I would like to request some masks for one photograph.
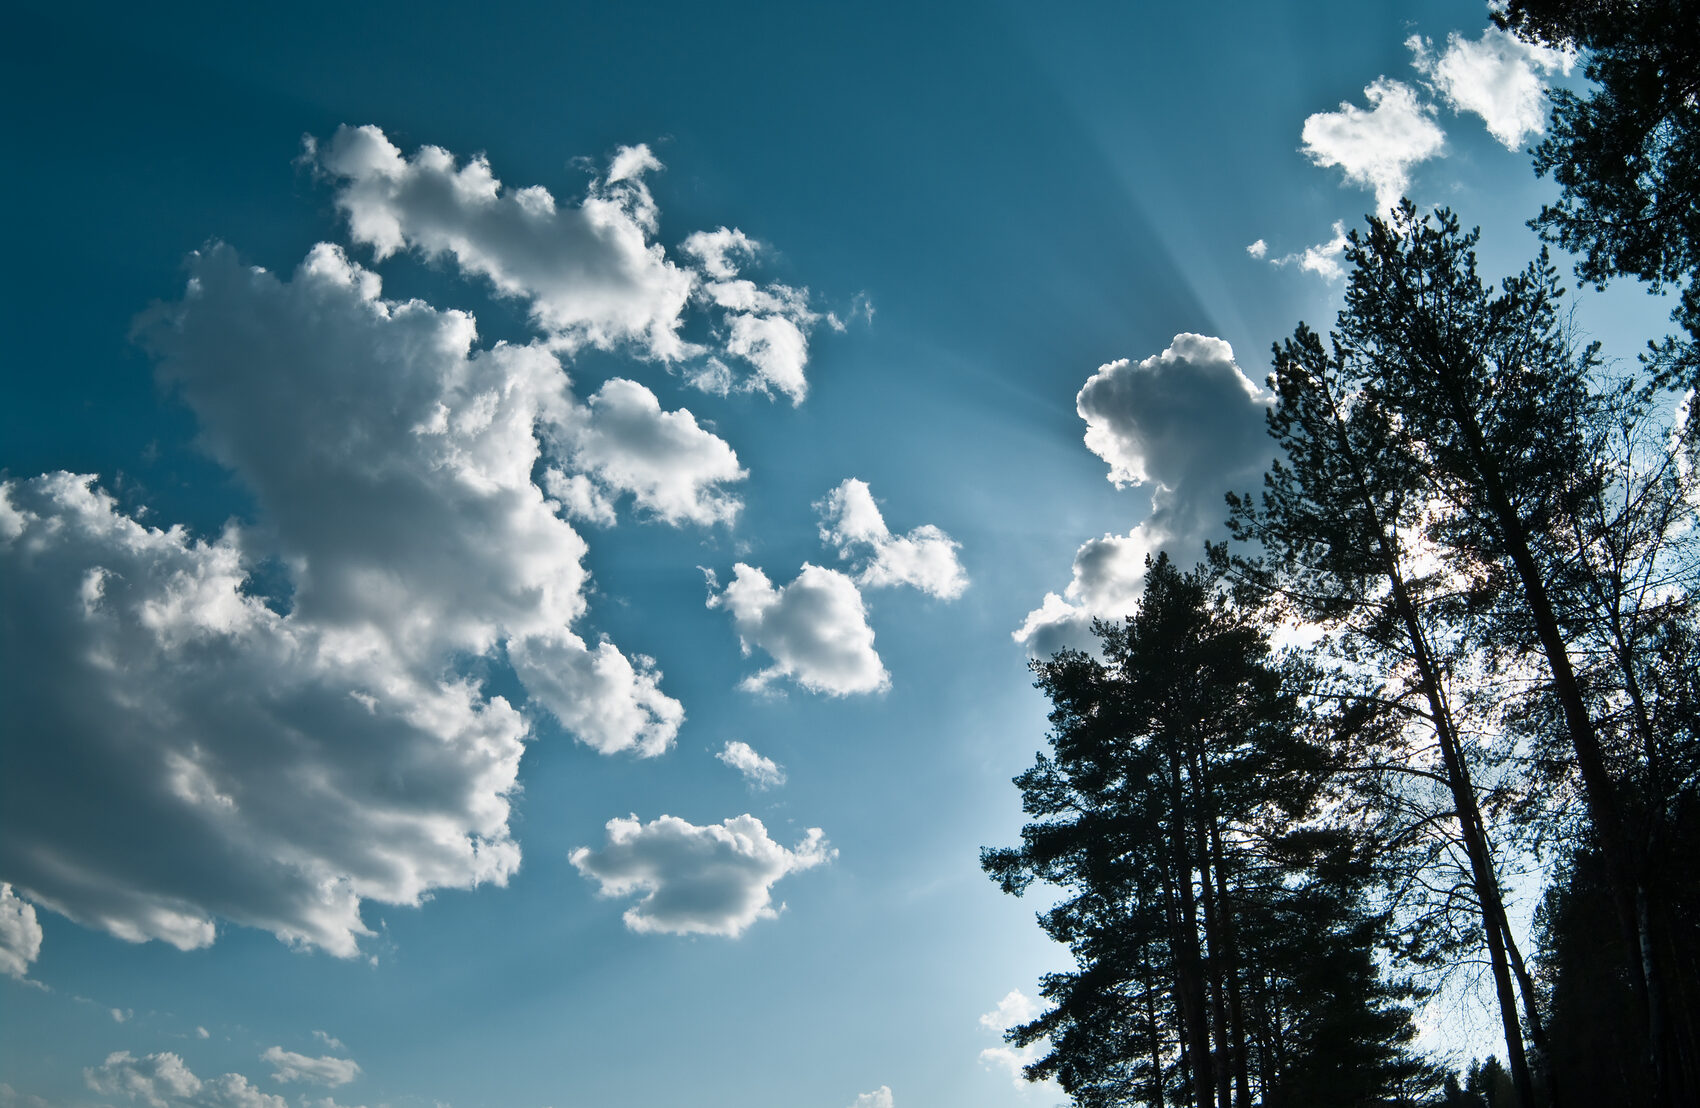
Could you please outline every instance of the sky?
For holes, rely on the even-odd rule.
[[[1519,271],[1539,247],[1524,223],[1554,191],[1528,168],[1549,85],[1581,80],[1573,61],[1490,32],[1480,3],[1167,5],[505,5],[497,12],[418,4],[97,6],[14,13],[0,73],[9,164],[0,475],[0,1106],[602,1108],[1016,1108],[1057,1103],[1056,1089],[1026,1086],[1000,1030],[1037,1013],[1038,977],[1067,963],[1033,923],[1045,893],[1005,897],[979,872],[979,848],[1015,842],[1023,819],[1011,780],[1044,744],[1046,706],[1026,666],[1133,605],[1148,552],[1193,561],[1220,528],[1223,492],[1259,483],[1270,344],[1339,310],[1345,232],[1404,195],[1483,227],[1483,272]],[[1665,329],[1665,306],[1631,288],[1578,296],[1581,328],[1622,360]],[[1427,1015],[1448,1049],[1490,1054],[1491,1020]]]

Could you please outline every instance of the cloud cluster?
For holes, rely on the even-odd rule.
[[[911,586],[936,597],[953,600],[965,590],[969,582],[956,554],[960,545],[933,524],[922,525],[901,536],[894,536],[888,528],[866,482],[851,477],[843,481],[817,506],[822,516],[820,535],[822,542],[836,549],[841,559],[852,560],[859,566],[855,579],[862,587]]]
[[[960,545],[935,525],[922,525],[901,536],[891,534],[866,482],[850,477],[815,505],[821,515],[820,540],[852,564],[855,575],[805,562],[795,580],[777,588],[761,569],[738,562],[732,580],[722,590],[714,572],[705,569],[709,586],[708,607],[728,610],[746,656],[759,647],[775,663],[746,679],[743,686],[753,691],[767,690],[777,678],[789,677],[808,690],[836,696],[882,691],[889,687],[889,676],[875,649],[862,589],[908,585],[945,600],[956,599],[969,584],[956,553]]]
[[[858,1095],[856,1099],[850,1108],[893,1108],[893,1096],[890,1087],[883,1085],[874,1091]]]
[[[1012,636],[1041,658],[1065,647],[1092,648],[1090,623],[1093,618],[1119,619],[1130,611],[1142,590],[1146,558],[1164,549],[1184,565],[1202,557],[1204,541],[1216,536],[1226,515],[1224,493],[1246,489],[1257,483],[1272,453],[1263,417],[1271,398],[1244,376],[1225,340],[1181,333],[1164,352],[1136,363],[1124,359],[1101,366],[1077,394],[1077,412],[1086,423],[1085,444],[1109,465],[1109,479],[1118,487],[1149,485],[1152,489],[1150,514],[1129,533],[1090,540],[1076,551],[1072,579],[1064,594],[1049,593]]]
[[[1433,120],[1433,107],[1419,100],[1415,89],[1401,82],[1381,77],[1364,89],[1369,109],[1342,102],[1337,111],[1312,114],[1303,122],[1302,137],[1304,151],[1318,167],[1338,167],[1349,182],[1374,191],[1378,213],[1386,214],[1407,190],[1410,168],[1440,152],[1445,134]]]
[[[786,776],[782,767],[773,760],[759,754],[748,744],[739,740],[727,741],[722,751],[715,755],[717,759],[740,772],[753,787],[764,790],[785,784]]]
[[[778,915],[771,901],[771,887],[784,876],[823,864],[836,856],[819,828],[811,828],[795,847],[788,849],[770,838],[761,820],[746,813],[715,825],[697,826],[668,814],[644,825],[635,815],[607,822],[608,842],[599,849],[580,847],[569,855],[572,864],[587,878],[597,881],[599,893],[607,897],[640,897],[623,915],[626,926],[635,932],[737,936],[757,920]]]
[[[755,370],[755,377],[744,387],[785,394],[796,405],[806,396],[805,367],[808,359],[808,332],[824,318],[834,329],[843,330],[843,325],[835,316],[819,314],[810,309],[808,291],[775,283],[762,286],[740,275],[742,265],[758,257],[762,248],[741,232],[723,227],[711,232],[694,232],[681,243],[680,251],[698,262],[704,274],[699,296],[720,311],[722,320],[719,331],[723,352],[748,362]],[[721,372],[698,381],[706,391],[723,392],[730,390],[733,379],[720,363]]]
[[[675,260],[655,239],[660,213],[644,178],[663,167],[646,145],[621,148],[578,203],[563,203],[541,185],[506,190],[482,155],[462,163],[441,147],[425,146],[406,156],[377,127],[341,127],[324,147],[307,139],[307,157],[337,185],[336,199],[354,241],[371,246],[380,260],[402,250],[452,259],[463,273],[486,279],[498,294],[523,299],[552,345],[571,351],[584,347],[621,348],[668,363],[711,356],[710,348],[681,337],[687,311],[700,307],[714,320],[716,351],[751,367],[741,387],[784,395],[797,404],[805,397],[809,331],[825,317],[810,308],[808,290],[742,278],[741,266],[759,254],[760,246],[740,231],[725,228],[690,235]],[[714,391],[728,391],[738,379],[718,360],[719,372],[696,371],[688,378]]]
[[[283,1097],[261,1091],[240,1074],[230,1073],[204,1080],[196,1076],[176,1053],[168,1052],[154,1053],[138,1058],[126,1050],[110,1054],[100,1066],[84,1068],[85,1082],[92,1091],[105,1096],[123,1097],[151,1108],[289,1108]]]
[[[1454,32],[1448,35],[1446,48],[1436,55],[1430,42],[1414,34],[1406,41],[1414,56],[1413,64],[1454,112],[1479,115],[1492,136],[1509,150],[1516,150],[1527,137],[1545,132],[1547,77],[1555,73],[1570,74],[1577,58],[1574,52],[1531,43],[1496,27],[1489,27],[1478,40],[1471,41]]]
[[[805,563],[795,579],[783,587],[775,587],[763,571],[740,561],[734,567],[734,576],[722,591],[711,573],[708,607],[728,610],[746,656],[758,647],[773,659],[773,664],[744,680],[746,689],[764,691],[776,678],[789,677],[808,690],[835,696],[882,691],[889,687],[890,677],[874,648],[874,633],[868,622],[866,606],[854,580],[839,571]]]
[[[328,1056],[313,1057],[285,1050],[278,1046],[271,1046],[260,1057],[274,1067],[273,1079],[282,1082],[301,1082],[336,1087],[350,1083],[361,1074],[361,1067],[351,1059]]]
[[[1424,77],[1428,91],[1456,114],[1471,113],[1481,118],[1490,134],[1509,150],[1516,150],[1526,138],[1544,132],[1548,78],[1556,73],[1570,74],[1577,58],[1573,52],[1529,43],[1494,26],[1472,41],[1453,31],[1438,54],[1429,40],[1414,34],[1405,41],[1413,56],[1412,67]],[[1303,150],[1316,166],[1340,168],[1347,183],[1373,190],[1378,214],[1385,215],[1408,189],[1411,168],[1441,153],[1446,136],[1434,119],[1437,105],[1410,85],[1381,75],[1364,90],[1369,109],[1343,102],[1337,111],[1312,114],[1302,127]],[[1267,243],[1261,238],[1246,248],[1249,255],[1279,266],[1294,265],[1333,281],[1344,276],[1340,261],[1346,243],[1340,222],[1332,240],[1297,252],[1270,257]]]
[[[0,883],[0,972],[17,979],[26,978],[30,966],[39,956],[42,943],[42,931],[33,906],[16,895],[9,883]]]
[[[651,658],[628,654],[582,626],[587,606],[586,544],[569,519],[612,524],[622,496],[642,515],[673,525],[729,522],[741,506],[727,488],[746,476],[732,448],[686,410],[666,411],[648,387],[617,376],[580,401],[560,359],[588,345],[669,361],[697,352],[678,337],[684,310],[707,306],[731,329],[739,318],[814,322],[803,291],[742,281],[736,269],[757,247],[735,232],[712,232],[676,263],[653,240],[658,214],[642,179],[659,165],[644,147],[622,149],[579,205],[559,204],[542,188],[504,191],[480,157],[463,165],[433,146],[405,158],[376,128],[344,128],[316,157],[355,238],[383,258],[403,248],[442,258],[530,305],[541,339],[481,346],[471,314],[385,297],[380,277],[333,244],[318,244],[288,278],[245,263],[221,244],[194,255],[184,296],[149,312],[136,325],[165,385],[195,413],[204,450],[233,474],[252,502],[254,521],[206,538],[123,509],[89,477],[64,473],[0,482],[0,648],[10,690],[0,793],[0,939],[8,973],[40,949],[32,902],[128,940],[206,946],[223,918],[346,957],[360,949],[363,901],[415,905],[433,890],[505,882],[520,862],[508,821],[524,744],[544,710],[594,750],[653,757],[672,745],[685,715]],[[803,347],[779,338],[795,357],[782,365],[748,345],[750,363],[800,399]],[[510,662],[528,702],[492,695],[473,677],[484,663]],[[789,643],[782,611],[768,630]]]

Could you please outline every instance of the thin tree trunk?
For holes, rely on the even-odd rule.
[[[1396,613],[1403,624],[1423,694],[1427,700],[1470,869],[1471,883],[1478,900],[1484,938],[1488,948],[1507,1049],[1507,1067],[1524,1108],[1537,1108],[1503,941],[1503,908],[1497,879],[1485,839],[1474,789],[1442,687],[1441,671],[1430,650],[1416,606],[1400,569],[1400,558],[1379,514],[1330,392],[1328,396],[1340,456],[1350,466],[1360,502],[1381,558],[1383,574],[1388,580]]]
[[[1659,1103],[1670,1108],[1681,1108],[1686,1102],[1671,1070],[1660,966],[1648,919],[1652,891],[1644,859],[1623,816],[1620,802],[1568,651],[1544,577],[1530,545],[1526,526],[1512,503],[1477,416],[1467,400],[1456,362],[1431,329],[1416,329],[1435,378],[1439,381],[1520,585],[1564,715],[1616,908],[1631,948],[1637,955],[1628,967],[1644,1008],[1651,1065]]]

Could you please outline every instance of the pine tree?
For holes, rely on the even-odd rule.
[[[1007,892],[1019,893],[1037,879],[1065,889],[1066,899],[1040,917],[1041,926],[1075,955],[1076,970],[1047,977],[1042,992],[1053,1006],[1039,1019],[1010,1031],[1014,1043],[1049,1042],[1049,1052],[1028,1070],[1031,1078],[1055,1077],[1083,1108],[1176,1100],[1201,1106],[1353,1105],[1378,1097],[1407,1102],[1430,1076],[1406,1049],[1412,1031],[1402,992],[1379,977],[1373,955],[1387,922],[1370,904],[1371,869],[1364,843],[1318,816],[1333,784],[1331,744],[1303,698],[1305,671],[1275,664],[1263,635],[1246,613],[1225,602],[1207,574],[1181,574],[1162,556],[1149,566],[1143,600],[1124,626],[1098,625],[1103,659],[1067,651],[1033,667],[1052,704],[1052,749],[1016,780],[1029,816],[1021,847],[985,850],[982,864]]]

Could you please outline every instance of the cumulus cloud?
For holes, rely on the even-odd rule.
[[[893,1097],[889,1086],[883,1085],[871,1092],[859,1095],[849,1108],[893,1108]]]
[[[1184,565],[1202,556],[1203,542],[1216,536],[1226,515],[1224,493],[1248,489],[1258,481],[1272,454],[1263,416],[1272,397],[1252,383],[1235,363],[1231,346],[1219,338],[1181,333],[1164,352],[1136,363],[1124,359],[1101,366],[1077,395],[1077,412],[1087,424],[1086,446],[1109,464],[1109,479],[1118,487],[1149,485],[1152,489],[1150,514],[1129,533],[1090,540],[1077,550],[1072,579],[1064,594],[1049,593],[1012,636],[1041,658],[1065,647],[1092,648],[1091,619],[1119,619],[1131,610],[1143,586],[1146,558],[1164,549]]]
[[[1247,245],[1245,249],[1247,254],[1255,259],[1262,259],[1267,255],[1268,249],[1268,245],[1264,239],[1260,238]]]
[[[542,186],[505,190],[481,154],[460,165],[452,152],[426,145],[407,157],[376,126],[341,127],[322,149],[309,139],[309,153],[322,171],[338,183],[335,201],[346,217],[353,241],[371,246],[379,260],[409,248],[429,257],[450,256],[464,272],[486,278],[499,293],[527,299],[537,324],[568,347],[633,345],[656,359],[677,359],[692,352],[678,334],[696,280],[690,271],[669,260],[652,238],[659,216],[643,175],[661,166],[645,146],[621,148],[604,176],[593,179],[582,203],[562,205]]]
[[[623,147],[578,203],[563,203],[541,185],[506,190],[482,155],[462,163],[441,147],[425,146],[407,156],[376,127],[341,127],[325,146],[307,139],[308,155],[338,186],[336,198],[355,241],[371,246],[380,260],[402,250],[452,258],[463,272],[487,279],[499,294],[528,300],[534,321],[557,347],[621,348],[667,363],[704,358],[712,349],[680,337],[688,310],[708,312],[718,351],[751,367],[742,388],[784,395],[799,404],[807,393],[808,332],[824,317],[809,307],[809,291],[776,283],[760,284],[741,276],[742,267],[761,253],[760,245],[735,228],[695,233],[685,239],[676,260],[654,239],[660,214],[645,177],[663,167],[646,145]],[[688,370],[687,379],[720,390],[721,375]]]
[[[605,491],[599,502],[607,506],[609,494],[631,493],[638,508],[670,524],[686,522],[704,525],[733,520],[741,505],[739,500],[723,491],[723,485],[744,480],[747,475],[730,445],[700,425],[689,410],[663,411],[655,394],[640,383],[613,377],[589,398],[586,413],[559,432],[578,474],[554,473],[563,499],[577,504],[587,495],[593,504],[598,498],[595,490],[571,491],[571,481],[586,478]],[[611,506],[576,510],[574,514],[600,521],[611,512]]]
[[[761,789],[772,788],[784,784],[786,777],[782,767],[774,761],[757,753],[748,743],[731,739],[715,757],[740,772],[752,786]]]
[[[261,1091],[240,1074],[231,1073],[203,1080],[191,1072],[179,1055],[169,1052],[155,1053],[136,1058],[128,1050],[111,1053],[100,1066],[84,1068],[85,1082],[92,1091],[105,1096],[121,1097],[154,1108],[289,1108],[283,1097]]]
[[[654,757],[670,748],[684,719],[683,705],[660,690],[660,674],[653,659],[641,654],[627,656],[605,639],[592,649],[571,632],[553,636],[538,636],[510,641],[508,657],[529,694],[585,743],[606,754],[627,751],[641,757]]]
[[[339,625],[278,613],[247,591],[240,535],[232,531],[211,542],[145,526],[124,513],[86,477],[56,474],[0,486],[0,580],[5,581],[4,643],[29,645],[4,660],[17,681],[9,705],[8,773],[0,782],[0,868],[38,903],[128,940],[162,939],[185,949],[210,944],[217,915],[346,956],[357,952],[361,899],[413,904],[429,889],[505,880],[519,862],[506,822],[526,724],[505,699],[484,697],[473,684],[408,662],[406,649],[369,621]]]
[[[0,972],[17,979],[25,978],[32,963],[40,956],[43,934],[33,905],[17,896],[9,883],[0,882]]]
[[[322,1030],[314,1030],[312,1034],[313,1038],[332,1050],[341,1051],[345,1049],[344,1044],[337,1038]]]
[[[960,545],[935,525],[922,525],[901,536],[894,536],[888,528],[867,484],[859,479],[849,477],[816,506],[821,515],[820,535],[822,542],[836,549],[841,559],[853,560],[858,566],[856,583],[867,588],[907,584],[939,598],[953,599],[961,595],[969,583],[956,554]]]
[[[698,826],[667,814],[645,825],[635,815],[607,822],[608,841],[601,849],[578,848],[569,855],[571,862],[587,878],[597,881],[599,893],[607,897],[640,897],[622,916],[628,929],[646,933],[738,935],[758,919],[776,917],[770,889],[781,877],[823,864],[835,856],[819,828],[811,828],[794,848],[788,849],[771,839],[762,821],[746,813],[716,825]]]
[[[285,1050],[278,1046],[271,1046],[260,1057],[274,1067],[273,1079],[282,1082],[301,1082],[336,1087],[350,1083],[362,1073],[361,1068],[354,1060],[329,1056],[313,1057]]]
[[[1337,111],[1312,114],[1305,120],[1302,131],[1303,149],[1316,166],[1340,168],[1348,182],[1375,191],[1377,210],[1385,215],[1407,190],[1411,167],[1441,152],[1445,134],[1432,118],[1433,108],[1419,100],[1415,90],[1404,83],[1381,77],[1364,89],[1369,109],[1343,102]]]
[[[1446,48],[1436,55],[1430,42],[1414,34],[1406,41],[1414,56],[1413,66],[1431,81],[1435,89],[1455,112],[1470,112],[1482,118],[1490,134],[1508,149],[1516,151],[1526,137],[1545,132],[1547,75],[1572,72],[1576,59],[1575,52],[1532,43],[1496,27],[1489,27],[1478,40],[1471,41],[1454,32],[1448,35]]]
[[[729,611],[746,655],[758,647],[773,659],[774,664],[746,679],[745,686],[755,692],[767,688],[776,678],[789,677],[807,689],[835,696],[881,691],[889,687],[889,676],[874,648],[874,636],[860,591],[852,579],[841,572],[805,563],[795,580],[782,587],[775,587],[763,571],[741,562],[735,565],[733,579],[722,591],[710,573],[708,606]]]
[[[472,316],[384,298],[378,276],[322,243],[286,281],[216,246],[194,257],[186,296],[151,312],[137,327],[165,382],[197,415],[202,446],[251,493],[256,521],[209,538],[142,522],[84,476],[50,474],[0,485],[0,579],[5,666],[15,679],[0,790],[0,876],[37,904],[129,940],[161,939],[187,949],[212,943],[219,917],[348,956],[359,948],[362,901],[415,905],[431,890],[506,881],[520,859],[507,822],[529,718],[455,669],[467,659],[508,657],[534,703],[598,751],[655,755],[673,743],[684,709],[663,691],[654,661],[585,637],[585,542],[565,518],[565,484],[593,507],[620,493],[670,522],[729,518],[736,505],[718,487],[743,475],[730,448],[685,412],[664,412],[644,387],[617,379],[580,404],[555,351],[545,344],[477,346]]]

